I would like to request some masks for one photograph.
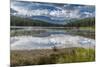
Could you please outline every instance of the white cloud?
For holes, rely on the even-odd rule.
[[[81,15],[79,13],[81,12],[78,10],[73,10],[71,11],[70,12],[70,17],[73,18],[80,18]]]
[[[16,4],[16,2],[12,2],[11,4],[11,8],[16,11],[18,12],[16,13],[12,13],[16,15],[29,16],[29,17],[32,16],[47,16],[51,18],[52,19],[56,19],[61,20],[59,19],[63,20],[67,18],[70,18],[68,19],[73,18],[80,18],[82,15],[83,13],[85,16],[86,17],[94,16],[94,13],[86,12],[80,13],[80,9],[83,7],[79,6],[72,10],[73,9],[66,9],[62,7],[57,6],[50,4],[52,5],[48,4],[50,5],[46,4],[43,5],[47,6],[45,5],[51,6],[57,8],[53,10],[43,9],[38,8],[34,9],[35,6],[38,5],[36,6],[42,5],[44,4],[40,4],[36,3],[37,4],[32,3],[27,6],[25,5],[26,6],[22,6],[22,4],[17,2]],[[70,7],[70,5],[64,5],[64,7]],[[29,9],[29,7],[33,7],[33,9]],[[18,5],[21,4],[20,6]],[[57,9],[59,10],[56,10]]]

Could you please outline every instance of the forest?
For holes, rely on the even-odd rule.
[[[91,18],[86,18],[73,21],[70,22],[66,24],[66,26],[71,27],[95,27],[95,18],[93,17]]]
[[[32,19],[19,17],[15,16],[11,16],[11,26],[46,26],[44,27],[48,26],[46,27],[51,26],[64,26],[62,25],[49,23],[44,21],[38,20],[34,20]]]
[[[69,20],[71,22],[66,21],[66,24],[54,24],[49,22],[38,20],[34,20],[32,19],[19,17],[15,16],[11,16],[11,26],[39,26],[52,27],[95,27],[95,18],[94,17],[90,18],[78,19],[73,21]]]

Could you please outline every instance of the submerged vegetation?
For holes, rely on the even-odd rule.
[[[93,49],[77,48],[64,48],[62,49],[56,49],[56,51],[53,49],[46,49],[32,50],[17,50],[19,51],[15,50],[11,50],[11,60],[12,58],[11,62],[11,66],[22,66],[27,65],[25,66],[30,65],[35,65],[50,64],[54,64],[63,63],[82,62],[95,61],[95,50]]]
[[[33,36],[36,36],[37,34],[47,32],[44,30],[12,30],[11,32],[11,36],[31,36],[29,35]]]
[[[31,35],[31,36],[39,36],[40,35],[41,36],[41,33],[42,33],[42,35],[45,35],[45,33],[48,33],[49,34],[49,33],[55,32],[55,30],[58,31],[62,32],[62,33],[65,33],[65,34],[70,34],[70,35],[79,35],[79,36],[84,36],[84,37],[92,38],[92,39],[95,39],[95,32],[94,29],[91,29],[90,31],[88,27],[85,31],[84,27],[81,27],[80,29],[68,29],[68,28],[63,28],[61,31],[59,28],[58,29],[52,28],[46,30],[41,28],[41,30],[39,29],[39,30],[34,30],[33,28],[32,30],[27,30],[27,29],[20,29],[20,30],[11,30],[11,36],[30,36]],[[49,31],[49,30],[51,30]],[[50,32],[50,31],[52,31]],[[63,30],[63,31],[62,31]]]

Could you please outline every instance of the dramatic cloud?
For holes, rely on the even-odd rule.
[[[95,15],[95,7],[94,6],[90,6],[78,5],[66,4],[62,5],[64,4],[57,4],[43,3],[28,2],[16,1],[12,1],[11,4],[11,9],[12,9],[16,12],[11,12],[12,15],[23,16],[29,17],[40,16],[44,16],[48,17],[52,20],[63,20],[70,19],[81,18],[94,17]]]

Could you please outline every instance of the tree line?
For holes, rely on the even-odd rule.
[[[9,25],[14,26],[42,26],[51,27],[49,26],[54,27],[86,27],[93,26],[94,28],[95,24],[95,18],[94,17],[90,18],[87,18],[75,20],[73,21],[69,20],[69,24],[68,22],[67,24],[68,21],[65,22],[67,23],[65,25],[59,24],[55,24],[44,21],[36,20],[31,19],[27,18],[23,18],[15,16],[11,16],[11,24]]]
[[[65,25],[68,27],[88,27],[93,26],[94,28],[95,24],[95,18],[93,17],[91,18],[86,18],[73,21],[71,21]]]
[[[11,20],[10,18],[11,22],[10,25],[13,26],[48,26],[46,27],[50,26],[48,27],[53,26],[62,26],[64,25],[50,23],[44,21],[38,20],[34,20],[27,18],[23,18],[15,16],[11,16]]]

